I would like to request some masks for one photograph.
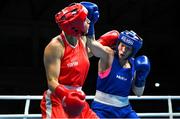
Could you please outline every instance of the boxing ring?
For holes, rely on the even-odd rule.
[[[145,118],[144,117],[148,118],[152,118],[156,117],[163,118],[161,117],[172,119],[176,117],[180,117],[180,112],[174,112],[173,109],[172,100],[180,100],[180,96],[143,96],[139,97],[135,96],[129,96],[129,99],[132,100],[136,101],[137,100],[166,100],[167,102],[168,111],[166,112],[150,113],[152,112],[144,113],[137,113],[141,118]],[[39,102],[42,98],[42,96],[24,95],[12,95],[14,96],[8,95],[1,95],[0,97],[0,101],[3,100],[9,100],[13,101],[18,100],[25,100],[24,111],[24,113],[20,114],[0,114],[0,119],[31,119],[29,118],[35,119],[39,119],[41,118],[41,114],[31,114],[29,113],[30,103],[33,100],[39,100]],[[85,99],[90,100],[91,100],[95,97],[90,95],[85,97],[87,98]]]

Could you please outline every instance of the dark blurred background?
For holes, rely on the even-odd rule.
[[[0,50],[1,54],[0,61],[0,95],[42,95],[47,88],[45,72],[43,61],[43,52],[45,47],[53,37],[59,34],[60,30],[54,20],[54,15],[63,8],[73,2],[80,2],[80,0],[14,0],[0,0]],[[179,45],[179,30],[177,17],[179,16],[177,4],[175,0],[95,0],[91,0],[99,6],[100,14],[100,20],[95,24],[96,34],[96,38],[109,31],[115,29],[119,31],[128,30],[133,30],[144,39],[143,49],[136,55],[142,55],[144,54],[148,56],[151,62],[151,71],[149,76],[147,79],[146,87],[144,95],[180,95],[179,80],[179,58],[180,54],[178,49]],[[98,59],[94,57],[90,58],[91,65],[87,79],[83,88],[87,95],[94,95],[97,75],[97,65]],[[38,107],[40,103],[36,102],[36,106]],[[155,83],[159,84],[159,86],[155,87]]]

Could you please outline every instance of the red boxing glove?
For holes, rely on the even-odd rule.
[[[101,36],[98,40],[98,42],[105,46],[110,46],[108,47],[114,48],[116,44],[116,42],[119,36],[119,32],[117,30],[114,30],[110,31]]]
[[[69,115],[70,116],[75,117],[73,116],[78,116],[82,111],[85,105],[85,94],[81,92],[79,92],[76,90],[70,90],[65,88],[64,86],[60,85],[58,86],[57,86],[55,90],[55,94],[62,100],[62,104],[64,109]]]

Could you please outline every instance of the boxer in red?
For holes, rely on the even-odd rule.
[[[99,13],[97,5],[93,3],[89,2],[83,2],[81,3],[75,3],[68,6],[63,9],[55,15],[56,22],[62,31],[58,36],[54,37],[46,47],[44,53],[44,63],[46,72],[48,87],[49,89],[44,92],[43,98],[40,105],[42,113],[42,119],[61,118],[98,118],[94,112],[90,108],[88,104],[85,100],[85,93],[81,90],[87,76],[89,68],[88,49],[86,46],[87,37],[90,39],[94,39],[94,25],[99,17]]]

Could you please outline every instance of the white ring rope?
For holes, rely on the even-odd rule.
[[[24,114],[0,114],[0,119],[9,118],[21,118],[25,119],[30,118],[36,118],[41,117],[41,114],[29,114],[30,101],[33,100],[41,100],[42,98],[42,96],[20,95],[0,95],[0,100],[26,100],[24,111]],[[172,100],[180,100],[180,96],[143,96],[139,97],[135,96],[129,96],[129,99],[132,100],[167,100],[168,102],[168,112],[166,113],[139,113],[137,114],[141,117],[169,117],[169,119],[173,119],[173,117],[175,117],[180,116],[180,112],[178,113],[173,113],[172,104]],[[95,97],[91,95],[87,96],[86,97],[87,100],[91,100]]]

